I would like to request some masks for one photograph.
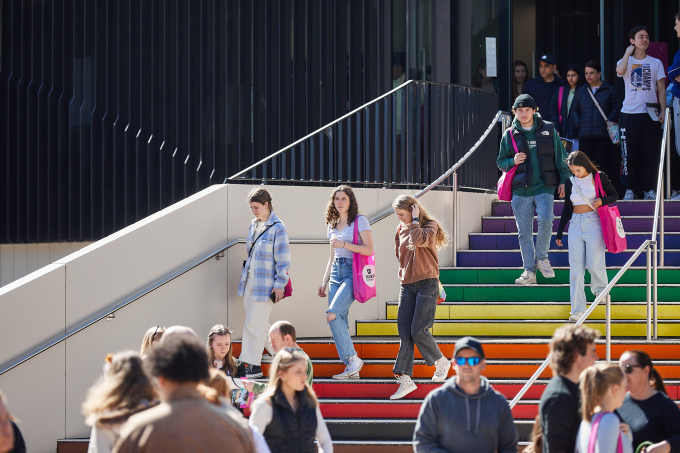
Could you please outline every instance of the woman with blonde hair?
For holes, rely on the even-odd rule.
[[[583,418],[577,436],[575,453],[615,453],[619,451],[626,453],[633,453],[632,436],[628,427],[622,426],[620,420],[613,412],[622,406],[626,393],[626,376],[620,367],[615,364],[599,363],[590,366],[581,374],[580,383],[582,414]]]
[[[439,291],[438,251],[448,245],[448,236],[437,220],[413,196],[401,195],[394,200],[392,205],[400,222],[395,235],[395,253],[400,265],[399,276],[401,283],[397,323],[400,340],[400,347],[393,370],[400,385],[396,393],[389,398],[400,399],[418,388],[411,379],[414,360],[414,346],[417,345],[427,365],[436,367],[432,381],[443,382],[447,377],[451,364],[440,350],[430,331],[434,321]]]
[[[282,451],[293,452],[314,452],[316,448],[314,442],[316,438],[319,453],[332,453],[333,449],[332,441],[319,407],[319,403],[313,390],[307,382],[306,357],[300,350],[293,348],[284,348],[276,354],[270,367],[270,376],[268,386],[254,404],[249,424],[257,428],[264,436],[272,452],[277,453]]]
[[[363,363],[356,352],[349,331],[348,312],[355,299],[353,281],[353,254],[357,253],[368,256],[373,253],[373,242],[368,219],[360,213],[358,203],[351,187],[341,184],[332,193],[325,212],[325,218],[327,226],[327,236],[330,241],[330,255],[325,274],[317,292],[319,297],[326,297],[326,289],[329,284],[328,300],[329,306],[326,315],[340,360],[346,365],[345,371],[332,377],[335,379],[358,379]],[[353,244],[354,225],[356,221],[359,234],[358,244]]]
[[[148,354],[150,348],[157,344],[160,341],[165,330],[164,326],[158,326],[149,328],[145,334],[141,345],[140,350],[139,356],[143,358]]]
[[[82,407],[83,413],[86,417],[86,424],[92,427],[89,445],[87,453],[107,453],[111,451],[119,435],[120,429],[130,416],[157,404],[157,394],[149,378],[142,369],[142,359],[133,351],[106,355],[104,370],[104,375],[88,392],[87,398]]]

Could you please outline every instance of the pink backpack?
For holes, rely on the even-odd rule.
[[[353,253],[353,287],[355,300],[363,303],[376,296],[375,254],[367,256],[357,253]],[[357,245],[360,243],[359,236],[358,215],[354,222],[354,229],[353,244]]]
[[[603,416],[610,412],[601,412],[593,417],[591,424],[591,430],[589,440],[588,449],[587,453],[594,453],[595,449],[598,428],[601,420]],[[623,453],[623,448],[622,443],[621,434],[619,431],[619,434],[616,453]]]

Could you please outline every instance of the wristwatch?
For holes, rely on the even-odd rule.
[[[419,222],[419,218],[417,217],[413,217],[412,220],[412,222]]]

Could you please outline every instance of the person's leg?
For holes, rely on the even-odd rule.
[[[551,192],[547,194],[540,194],[534,197],[534,201],[536,206],[536,210],[538,223],[538,231],[536,245],[536,258],[539,260],[547,260],[553,227],[554,213],[554,196]]]
[[[580,148],[579,150],[586,154],[591,161],[595,161],[594,149],[595,151],[595,146],[594,144],[595,140],[591,138],[592,139],[586,139],[580,140],[579,144]]]
[[[673,125],[674,140],[673,142],[675,146],[671,146],[670,158],[671,160],[671,188],[673,192],[680,191],[680,115],[680,98],[673,97],[673,116],[674,120]],[[676,199],[680,198],[680,194],[676,194]]]
[[[634,169],[631,160],[635,154],[633,149],[637,139],[637,131],[633,120],[635,115],[620,113],[620,137],[621,155],[622,163],[620,175],[620,181],[625,197],[625,192],[629,190],[634,192],[635,178]]]
[[[535,248],[533,238],[533,219],[534,203],[532,197],[512,196],[511,204],[517,225],[520,248],[523,262],[523,266],[526,271],[535,273],[536,269]]]
[[[586,251],[586,244],[583,237],[582,224],[582,215],[574,214],[569,224],[568,239],[568,247],[570,274],[570,291],[571,309],[570,314],[574,315],[577,311],[583,313],[586,309],[586,303],[584,289],[584,276],[586,260],[585,249]]]
[[[344,263],[334,263],[331,274],[329,297],[329,307],[326,319],[330,327],[339,357],[346,366],[349,362],[348,359],[356,354],[350,334],[349,330],[348,315],[349,309],[354,301],[352,266]]]
[[[410,328],[410,335],[413,339],[428,366],[432,366],[435,362],[443,357],[442,353],[432,335],[430,330],[434,322],[437,304],[438,290],[438,280],[434,278],[416,282],[417,287],[415,301],[415,307]]]
[[[416,304],[416,295],[415,284],[402,284],[400,290],[397,325],[400,342],[400,346],[393,370],[394,374],[412,376],[413,372],[414,350],[414,341],[411,335],[411,326],[413,321]]]
[[[610,154],[611,140],[607,137],[603,138],[597,138],[595,141],[595,148],[594,152],[595,156],[595,163],[598,168],[602,171],[608,175],[610,171]]]
[[[591,276],[591,292],[595,295],[599,295],[606,287],[608,283],[608,279],[606,269],[606,246],[602,232],[600,219],[598,213],[592,212],[584,219],[584,225],[583,238],[585,242],[585,260],[586,266]]]
[[[660,149],[661,140],[663,133],[659,122],[652,121],[649,115],[644,115],[644,121],[642,127],[644,139],[640,142],[640,150],[644,160],[642,164],[643,172],[643,187],[645,192],[656,190],[657,184]]]
[[[243,331],[242,344],[242,350],[239,358],[241,362],[252,365],[261,366],[262,353],[266,343],[270,326],[269,317],[274,304],[270,301],[252,301],[252,283],[247,282],[244,295],[244,307],[246,310],[246,318]]]

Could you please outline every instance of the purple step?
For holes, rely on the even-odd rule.
[[[517,233],[517,228],[514,218],[500,217],[482,217],[482,232],[487,233]],[[653,225],[653,219],[649,217],[645,218],[623,217],[622,220],[624,228],[626,232],[651,232]],[[665,218],[665,230],[668,232],[680,232],[680,217]],[[560,219],[556,217],[553,222],[553,231],[557,230]],[[537,232],[537,222],[534,220],[534,232]],[[565,231],[569,230],[567,225]]]
[[[462,267],[523,267],[520,251],[512,252],[499,252],[489,251],[485,252],[463,251],[457,252],[457,266]],[[622,252],[618,254],[606,253],[606,260],[607,266],[623,266],[632,255],[634,250]],[[551,251],[549,257],[552,266],[558,267],[568,267],[568,251],[559,252]],[[665,266],[680,266],[680,252],[676,251],[669,252],[667,251],[664,256],[665,260]],[[634,261],[633,266],[646,266],[646,255],[643,253]]]
[[[653,216],[655,204],[653,201],[618,201],[616,204],[622,216]],[[510,202],[494,202],[492,205],[492,216],[512,216],[513,214]],[[665,216],[680,216],[680,201],[667,201],[664,204]],[[563,205],[562,201],[556,201],[554,205],[554,212],[556,216],[560,216],[562,211]]]
[[[515,234],[488,234],[472,233],[470,236],[470,250],[519,250],[518,236]],[[631,249],[637,249],[645,240],[650,239],[650,233],[629,233],[627,236],[627,246]],[[669,249],[680,249],[680,233],[667,233],[665,236],[665,247]],[[551,240],[551,249],[559,249],[555,242],[556,234],[553,234]],[[568,233],[562,237],[563,247],[568,248]]]

